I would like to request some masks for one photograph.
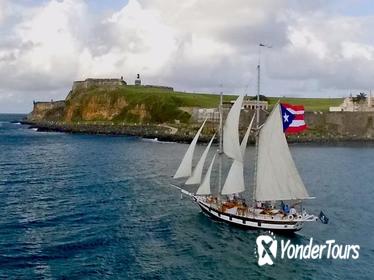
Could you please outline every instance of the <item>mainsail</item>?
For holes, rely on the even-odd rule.
[[[243,166],[243,162],[241,161],[234,160],[232,164],[228,174],[224,185],[221,192],[223,195],[227,195],[237,193],[243,192],[245,190],[244,181]]]
[[[182,160],[180,165],[173,178],[175,179],[180,178],[187,177],[191,176],[192,170],[192,166],[193,156],[195,148],[197,142],[201,132],[205,124],[206,120],[205,120],[200,128],[196,134]]]
[[[203,180],[196,193],[198,195],[207,195],[211,194],[210,181],[211,174],[213,166],[215,160],[216,154],[215,154],[211,162],[207,172]]]
[[[255,118],[255,114],[254,114],[251,121],[243,138],[240,146],[243,158],[244,160],[245,149],[246,151],[247,144],[251,129],[252,129],[252,126]]]
[[[253,118],[244,137],[240,145],[239,138],[239,126],[240,114],[243,98],[243,96],[239,96],[232,107],[228,115],[224,126],[223,133],[223,139],[224,153],[233,159],[233,162],[231,166],[225,182],[221,192],[224,195],[226,195],[243,192],[245,190],[244,179],[244,166],[243,168],[244,153],[246,148],[249,135],[253,121]]]
[[[210,148],[213,141],[215,137],[215,135],[214,134],[209,143],[205,149],[201,157],[192,173],[192,174],[185,183],[185,184],[189,185],[194,184],[200,184],[203,170],[204,164]]]
[[[310,198],[297,170],[289,149],[286,138],[283,131],[280,107],[278,103],[273,110],[260,131],[259,137],[258,150],[257,169],[255,199],[257,201],[265,201],[286,200],[303,199]]]
[[[238,161],[242,161],[243,159],[239,142],[239,122],[241,107],[242,107],[243,97],[244,96],[240,95],[235,102],[227,116],[226,121],[223,128],[223,150],[225,154],[229,157]]]

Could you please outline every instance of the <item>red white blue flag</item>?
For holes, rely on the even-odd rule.
[[[304,106],[302,105],[292,105],[284,103],[280,103],[282,119],[283,127],[283,131],[286,133],[297,133],[302,131],[306,129],[307,127],[305,123],[304,116]]]

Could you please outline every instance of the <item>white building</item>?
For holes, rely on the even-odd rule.
[[[219,109],[217,108],[194,108],[193,111],[193,115],[197,121],[198,122],[202,122],[206,119],[211,122],[219,122],[220,116]]]
[[[374,101],[371,93],[371,89],[367,98],[367,102],[368,106],[369,109],[374,107]]]
[[[352,96],[345,98],[343,102],[340,106],[336,107],[330,107],[329,110],[331,112],[349,112],[364,111],[362,112],[369,111],[374,111],[374,100],[370,90],[370,92],[367,98],[366,97],[367,101],[366,103],[357,103],[353,102],[353,100]]]
[[[255,110],[257,105],[257,101],[256,100],[244,99],[242,104],[242,108],[244,109],[251,110]],[[268,108],[268,102],[266,101],[259,101],[258,104],[260,109],[263,110],[267,110]],[[226,104],[230,105],[230,108],[235,102],[235,100],[233,100],[228,103],[226,101]]]
[[[340,112],[344,111],[349,112],[357,111],[359,110],[359,106],[353,102],[353,100],[352,96],[345,98],[343,102],[340,106],[336,107],[330,107],[329,110],[331,112]]]

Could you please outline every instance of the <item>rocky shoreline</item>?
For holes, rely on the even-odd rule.
[[[30,126],[28,128],[35,128],[41,132],[57,132],[68,133],[87,134],[110,135],[118,135],[133,136],[150,139],[156,139],[160,141],[166,141],[183,143],[187,143],[191,142],[199,126],[194,125],[189,127],[176,127],[163,124],[132,124],[98,123],[74,123],[52,122],[33,122],[25,120],[20,123]],[[317,134],[313,131],[308,131],[305,133],[293,135],[288,135],[287,139],[289,143],[328,143],[351,142],[374,142],[374,138],[351,135],[343,135],[327,133],[326,135]],[[216,131],[212,127],[200,135],[199,142],[207,143]],[[254,139],[253,137],[248,140],[250,144],[254,144]]]
[[[22,121],[21,123],[29,126],[29,128],[35,128],[41,132],[57,132],[68,133],[87,134],[110,135],[120,135],[142,137],[140,138],[156,139],[160,141],[168,141],[186,143],[192,140],[193,136],[184,130],[180,133],[179,130],[175,132],[173,127],[169,127],[165,125],[144,125],[122,124],[113,124],[105,123],[107,124],[95,123],[72,123],[50,122],[38,122]],[[208,142],[210,139],[208,134],[202,136],[199,140],[202,142]],[[191,133],[195,133],[191,129]]]
[[[101,134],[108,135],[126,135],[168,141],[188,143],[192,140],[205,117],[200,117],[192,112],[206,108],[215,109],[218,104],[218,96],[209,95],[177,93],[166,89],[123,85],[120,80],[94,79],[89,79],[85,81],[74,83],[72,89],[65,100],[46,102],[34,102],[33,110],[23,122],[40,131],[53,131],[69,133]],[[311,110],[305,110],[305,119],[308,129],[300,134],[286,136],[289,143],[325,143],[348,142],[374,142],[374,111],[369,112],[331,112],[321,109],[321,111]],[[200,142],[208,142],[214,133],[217,133],[218,118],[213,116],[211,109],[209,120],[206,124],[199,139]],[[247,108],[241,112],[239,125],[242,137],[255,111]],[[267,111],[260,111],[260,123],[264,122],[267,116]],[[314,100],[324,104],[331,101],[327,100]],[[225,108],[222,113],[227,113],[229,107]],[[254,143],[253,134],[249,142]]]

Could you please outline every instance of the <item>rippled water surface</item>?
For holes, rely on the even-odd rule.
[[[16,120],[19,116],[0,115],[0,277],[19,279],[373,279],[374,249],[374,145],[354,144],[334,146],[292,145],[291,149],[300,172],[311,195],[318,198],[306,203],[307,208],[317,214],[322,208],[330,219],[329,225],[315,223],[306,225],[303,230],[291,238],[293,243],[307,244],[312,236],[318,244],[333,238],[340,244],[359,244],[361,248],[359,260],[277,260],[273,266],[260,267],[256,264],[255,241],[261,231],[246,231],[210,220],[188,199],[180,200],[180,194],[169,186],[173,174],[187,146],[173,143],[161,143],[129,137],[117,137],[35,132],[11,121]],[[246,179],[250,181],[252,146],[247,149]],[[205,146],[198,146],[198,152],[202,151]],[[276,236],[279,240],[289,237]]]

